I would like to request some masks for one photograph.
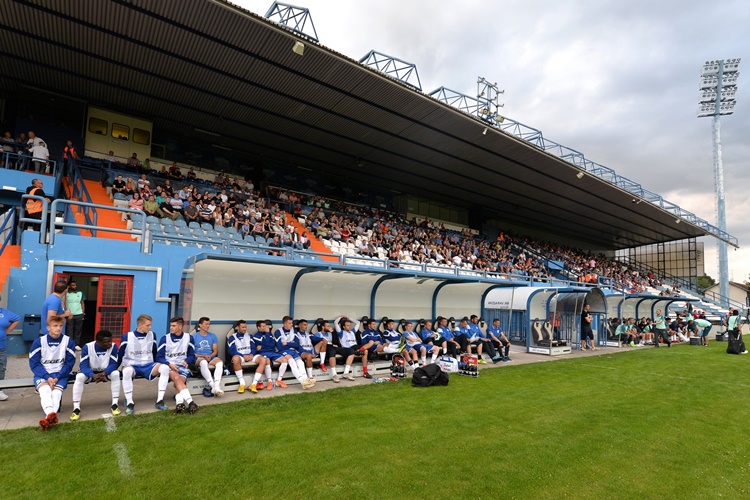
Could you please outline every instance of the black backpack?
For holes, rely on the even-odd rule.
[[[417,387],[442,386],[447,386],[449,382],[449,377],[447,373],[443,372],[437,364],[429,364],[422,367],[415,369],[412,380],[412,386]]]

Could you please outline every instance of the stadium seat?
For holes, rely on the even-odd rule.
[[[161,219],[160,222],[162,225],[163,226],[174,226],[175,224],[174,220],[170,219],[172,218],[165,217]]]
[[[147,216],[146,219],[146,223],[149,224],[155,223],[159,223],[159,218],[158,218],[154,216]]]
[[[264,247],[267,243],[264,237],[260,235],[256,235],[255,238],[256,242],[261,245],[264,245]]]
[[[148,230],[156,234],[163,234],[162,226],[159,224],[149,224],[148,226]]]
[[[187,227],[187,224],[185,220],[183,219],[178,219],[174,221],[174,225],[177,227]]]
[[[189,228],[185,227],[177,227],[177,234],[187,237],[192,237],[193,235]]]
[[[164,226],[163,227],[163,232],[166,234],[177,234],[177,228],[173,225],[166,225]]]
[[[205,231],[213,231],[213,227],[210,223],[206,222],[202,222],[200,227]]]
[[[205,236],[205,231],[199,228],[193,228],[192,233],[193,236],[197,238],[201,238]]]
[[[198,223],[199,222],[193,221],[189,223],[188,227],[192,229],[198,229],[200,228],[200,224]]]
[[[236,228],[232,226],[231,226],[227,228],[226,229],[229,234],[238,234],[238,232]]]

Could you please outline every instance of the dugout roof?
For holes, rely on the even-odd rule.
[[[296,35],[284,27],[219,0],[148,1],[128,0],[71,2],[34,0],[4,2],[0,27],[0,54],[8,71],[0,75],[0,90],[11,96],[37,88],[151,119],[158,125],[195,140],[219,144],[234,151],[317,171],[321,174],[466,207],[515,226],[579,241],[587,247],[615,249],[702,236],[707,230],[683,220],[677,223],[674,214],[647,202],[635,204],[631,193],[589,175],[577,179],[578,168],[521,140],[492,128],[483,136],[484,123],[330,49]],[[306,44],[303,57],[291,51],[296,39]],[[207,136],[196,128],[222,136]]]

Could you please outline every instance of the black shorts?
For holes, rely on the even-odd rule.
[[[590,339],[590,340],[594,340],[594,337],[593,330],[589,329],[590,330],[586,330],[582,331],[581,336],[583,340]]]
[[[335,354],[337,354],[341,356],[346,360],[346,358],[350,356],[355,354],[355,349],[353,348],[341,347],[336,347],[335,350]],[[332,356],[330,351],[332,347],[332,346],[329,345],[327,352],[328,352],[328,356]]]

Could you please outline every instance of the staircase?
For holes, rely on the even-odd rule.
[[[0,290],[2,290],[9,276],[11,268],[20,267],[21,261],[21,247],[17,245],[7,245],[0,258]]]
[[[332,251],[327,246],[323,244],[321,240],[314,235],[306,228],[290,213],[285,213],[287,222],[293,226],[301,236],[305,232],[310,242],[310,246],[309,250],[321,254],[330,254],[332,257],[322,257],[323,260],[334,262],[338,262],[338,256],[334,256]]]
[[[115,211],[105,210],[97,210],[97,225],[106,227],[127,230],[127,222],[122,220],[122,214]],[[90,180],[83,180],[86,188],[94,204],[109,206],[114,206],[110,197],[105,188],[98,182]],[[133,241],[130,234],[99,231],[96,237],[128,241]],[[83,224],[85,221],[82,213],[75,213],[76,222]],[[65,185],[65,189],[70,197],[71,192],[66,178]],[[91,232],[86,230],[81,230],[81,235],[87,236],[91,236]]]

